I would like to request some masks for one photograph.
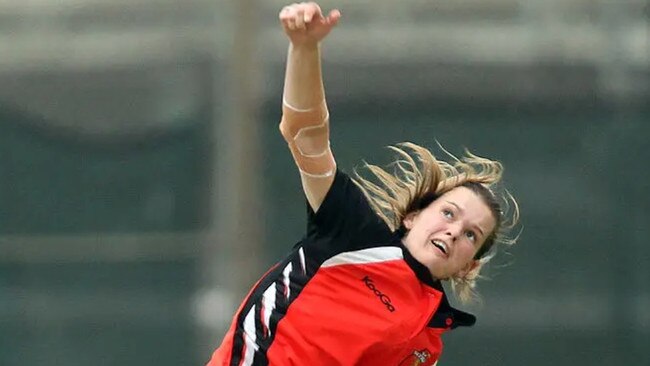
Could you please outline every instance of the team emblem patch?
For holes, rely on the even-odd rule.
[[[401,362],[400,362],[398,366],[435,366],[437,362],[432,359],[432,355],[430,351],[426,349],[422,349],[424,350],[415,351],[405,359]]]

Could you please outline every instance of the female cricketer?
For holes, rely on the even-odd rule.
[[[308,225],[305,235],[284,259],[273,267],[256,283],[239,308],[223,341],[207,366],[274,365],[389,365],[435,365],[442,351],[441,334],[457,327],[474,325],[475,316],[451,307],[441,283],[447,280],[458,297],[465,301],[472,298],[476,279],[482,267],[494,254],[499,243],[513,244],[504,238],[504,230],[517,220],[519,210],[511,195],[493,193],[493,186],[500,181],[503,169],[500,163],[468,153],[460,159],[452,158],[450,163],[436,159],[429,150],[409,142],[393,148],[398,157],[392,172],[373,165],[367,165],[374,178],[350,177],[338,169],[329,142],[329,115],[323,87],[320,59],[320,43],[339,22],[341,15],[337,9],[324,16],[317,3],[300,3],[285,7],[278,16],[290,43],[287,62],[280,129],[298,168],[308,205]],[[508,203],[510,208],[508,216],[503,209]]]

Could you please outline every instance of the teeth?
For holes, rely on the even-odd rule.
[[[447,252],[447,247],[445,243],[441,241],[437,240],[432,240],[432,243],[436,246],[440,248],[446,255]]]

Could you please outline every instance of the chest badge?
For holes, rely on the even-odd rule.
[[[424,350],[415,351],[405,359],[400,362],[398,366],[435,366],[438,362],[431,363],[429,362],[433,362],[432,355],[430,351],[426,349],[422,349]]]

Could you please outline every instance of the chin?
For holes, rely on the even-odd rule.
[[[447,276],[443,274],[432,273],[432,277],[437,280],[439,280],[441,281],[446,279],[450,276]]]

